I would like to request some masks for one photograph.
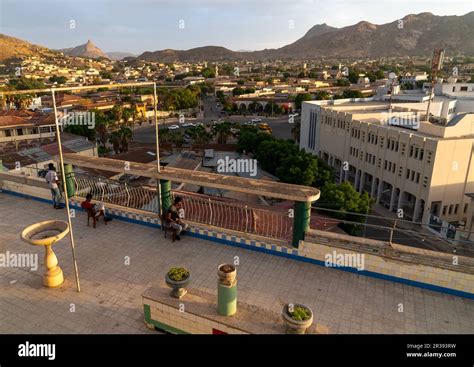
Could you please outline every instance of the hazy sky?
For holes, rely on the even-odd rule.
[[[305,34],[314,24],[326,23],[339,28],[365,20],[378,24],[394,21],[408,14],[428,11],[438,15],[461,15],[474,10],[474,0],[364,0],[360,1],[318,0],[104,0],[98,1],[80,0],[0,0],[0,33],[16,37],[54,49],[77,46],[90,39],[104,51],[124,51],[138,53],[168,48],[183,49],[207,45],[223,46],[235,50],[256,50],[279,47],[292,42]]]

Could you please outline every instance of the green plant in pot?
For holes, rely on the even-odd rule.
[[[182,298],[187,292],[186,288],[189,284],[191,279],[190,272],[186,269],[182,267],[175,267],[170,269],[167,273],[165,277],[166,284],[171,288],[172,288],[171,295],[176,298]]]
[[[312,325],[313,321],[313,313],[311,309],[307,306],[300,304],[285,304],[282,311],[282,316],[287,326],[287,334],[304,334],[308,328]]]

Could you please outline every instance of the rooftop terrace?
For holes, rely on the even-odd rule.
[[[233,261],[235,255],[239,257],[239,300],[278,312],[286,302],[301,302],[311,307],[315,314],[315,321],[327,326],[330,333],[474,333],[474,300],[454,296],[303,262],[187,236],[176,242],[164,238],[162,230],[115,219],[106,226],[100,223],[97,228],[87,227],[85,213],[77,212],[73,222],[82,293],[76,292],[69,239],[65,238],[54,247],[66,280],[59,289],[45,289],[41,282],[43,250],[21,242],[19,235],[22,229],[33,223],[52,219],[65,220],[65,212],[52,209],[48,204],[7,194],[3,191],[0,195],[0,253],[19,253],[34,252],[39,254],[39,268],[36,272],[21,268],[0,268],[0,333],[152,333],[144,325],[141,295],[149,286],[162,282],[165,272],[172,266],[183,265],[190,269],[193,276],[193,288],[216,295],[216,268],[218,264]],[[399,304],[403,304],[404,312],[398,312]],[[131,265],[125,264],[128,256]]]

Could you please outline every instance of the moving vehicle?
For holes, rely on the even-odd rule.
[[[272,130],[267,123],[260,123],[258,126],[259,129],[265,132],[267,132],[271,134],[272,132]]]
[[[262,120],[259,118],[255,118],[250,121],[254,124],[260,123]]]
[[[178,130],[179,128],[179,126],[177,125],[172,125],[168,127],[168,130]]]
[[[188,123],[184,123],[180,125],[185,128],[190,127],[192,127],[197,126],[195,124],[191,122],[186,122]]]

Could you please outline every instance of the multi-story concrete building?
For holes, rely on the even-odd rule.
[[[359,192],[366,191],[380,204],[393,211],[402,209],[403,217],[417,222],[430,223],[445,221],[455,225],[466,221],[469,216],[470,198],[464,194],[474,192],[474,93],[467,94],[463,89],[462,97],[444,94],[435,97],[430,104],[430,121],[426,120],[427,102],[425,96],[418,102],[398,102],[394,95],[391,111],[386,96],[357,100],[312,101],[303,103],[301,125],[300,146],[323,159],[334,169],[336,178],[340,182],[348,179]]]

